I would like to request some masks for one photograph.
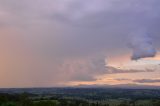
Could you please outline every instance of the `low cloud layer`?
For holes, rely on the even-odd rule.
[[[141,79],[137,80],[132,81],[134,82],[139,83],[160,83],[160,79]]]
[[[107,69],[105,70],[107,70],[107,74],[117,74],[130,73],[135,73],[148,72],[153,72],[156,70],[148,69],[138,69],[140,70],[136,69],[119,69],[114,67],[108,66],[107,65]]]
[[[130,79],[120,78],[118,79],[114,79],[114,80],[122,82],[120,81],[124,82],[122,81],[128,81],[134,83],[148,83],[152,84],[156,83],[160,83],[160,79]]]

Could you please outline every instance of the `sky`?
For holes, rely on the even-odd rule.
[[[160,30],[159,32],[160,24],[160,0],[0,0],[0,88],[21,87],[60,87],[67,86],[90,85],[107,85],[130,84],[160,86],[160,52],[159,54],[160,46]]]

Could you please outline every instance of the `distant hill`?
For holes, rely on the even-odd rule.
[[[160,86],[153,86],[145,85],[131,84],[125,84],[111,85],[100,85],[94,84],[96,85],[79,85],[74,87],[77,88],[117,88],[130,89],[160,89]]]

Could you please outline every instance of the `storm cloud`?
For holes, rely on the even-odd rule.
[[[88,80],[94,80],[96,75],[101,75],[105,73],[116,73],[135,72],[144,72],[137,70],[126,70],[126,71],[114,69],[113,67],[108,69],[105,61],[107,56],[110,55],[125,53],[129,51],[128,44],[129,42],[133,53],[132,59],[135,60],[142,58],[155,56],[157,51],[156,51],[155,47],[159,49],[159,44],[160,36],[159,38],[160,16],[160,6],[159,8],[160,1],[156,0],[84,0],[86,1],[78,0],[33,0],[0,0],[0,23],[0,40],[2,44],[0,45],[1,49],[0,50],[2,57],[11,57],[1,60],[3,63],[10,64],[8,69],[4,64],[3,72],[12,73],[17,73],[22,72],[22,76],[29,75],[30,79],[25,78],[24,81],[30,82],[35,79],[32,85],[38,82],[37,86],[45,86],[39,82],[44,81],[49,85],[62,83],[75,80],[81,81]],[[14,78],[17,74],[9,74],[10,78]],[[21,63],[21,67],[17,64]],[[18,78],[14,81],[17,82]],[[130,38],[134,38],[131,41]],[[14,63],[14,66],[11,64]],[[131,35],[131,37],[127,37]]]

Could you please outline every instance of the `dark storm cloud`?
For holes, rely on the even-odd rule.
[[[138,59],[148,57],[152,57],[156,55],[156,51],[152,44],[153,43],[150,39],[155,37],[154,33],[154,24],[156,24],[159,19],[158,20],[159,14],[159,6],[156,4],[160,3],[159,1],[154,1],[144,0],[140,1],[136,0],[126,1],[127,0],[119,1],[106,1],[102,0],[98,2],[98,1],[94,0],[93,4],[88,0],[85,2],[77,0],[77,1],[72,2],[64,7],[65,11],[61,11],[59,14],[61,21],[65,23],[63,20],[68,21],[72,27],[76,27],[78,29],[74,29],[75,33],[73,35],[70,46],[69,51],[78,51],[78,53],[83,53],[83,51],[88,52],[104,51],[108,52],[110,48],[114,49],[119,50],[119,48],[124,48],[125,43],[130,42],[131,46],[133,50],[133,54],[132,59]],[[131,38],[134,38],[129,41],[125,38],[128,36]],[[150,37],[146,34],[146,33],[150,33]],[[76,45],[71,45],[74,41]],[[128,42],[122,42],[126,40]],[[78,4],[78,9],[77,7]],[[88,6],[90,7],[85,7]]]
[[[115,54],[124,53],[128,51],[127,44],[133,42],[129,40],[130,35],[135,36],[136,34],[136,39],[148,39],[148,37],[143,37],[146,31],[150,33],[150,37],[154,39],[151,41],[141,40],[145,42],[140,42],[140,45],[134,45],[133,50],[133,58],[136,53],[140,51],[141,55],[136,56],[136,59],[147,57],[155,56],[156,51],[154,51],[154,43],[158,49],[159,47],[160,34],[159,29],[160,25],[159,21],[160,17],[160,0],[84,0],[86,1],[78,0],[10,0],[0,0],[0,17],[0,24],[2,21],[5,25],[6,30],[11,29],[16,29],[16,34],[10,33],[12,34],[6,35],[11,39],[11,43],[13,38],[17,39],[17,43],[22,47],[13,46],[12,49],[13,50],[26,48],[24,55],[25,56],[31,55],[30,60],[23,63],[24,67],[29,67],[32,78],[29,79],[36,79],[40,82],[46,80],[51,83],[54,82],[54,83],[73,80],[94,80],[94,77],[106,73],[110,74],[117,73],[126,73],[149,72],[142,70],[125,70],[117,69],[113,67],[105,68],[105,59],[108,54]],[[16,63],[21,60],[18,60],[20,53],[17,51],[10,51],[10,53],[15,52],[16,56],[14,54],[13,57],[17,57],[17,59],[11,60],[6,62]],[[147,44],[147,50],[142,50],[139,46]],[[139,29],[146,29],[142,30],[142,34],[138,35]],[[2,39],[6,36],[2,33]],[[33,76],[39,74],[36,78]],[[134,32],[134,35],[130,34]],[[0,51],[4,51],[3,49]]]
[[[155,0],[149,1],[151,0],[129,0],[131,1],[124,0],[118,1],[120,0],[99,0],[101,1],[93,0],[92,2],[89,0],[84,1],[78,0],[58,0],[52,1],[48,0],[44,2],[43,0],[37,1],[23,1],[17,0],[17,2],[12,2],[7,0],[5,1],[1,1],[4,6],[2,6],[8,9],[4,9],[12,14],[16,12],[15,17],[18,16],[18,17],[12,20],[15,21],[15,24],[23,24],[19,26],[27,27],[25,30],[29,32],[32,31],[35,36],[30,38],[34,39],[38,37],[34,34],[40,34],[45,34],[45,37],[42,35],[42,39],[38,38],[40,40],[36,42],[41,42],[42,47],[35,47],[36,49],[38,48],[42,51],[52,54],[56,54],[70,56],[88,55],[97,52],[97,51],[109,53],[113,51],[120,51],[122,47],[123,49],[127,49],[126,43],[130,42],[126,37],[132,33],[135,34],[130,36],[136,36],[137,39],[141,38],[146,32],[142,32],[142,35],[137,35],[139,34],[137,30],[142,29],[146,29],[148,34],[150,31],[150,36],[154,38],[159,35],[155,34],[158,30],[154,31],[155,24],[158,28],[159,14],[159,1]],[[146,50],[143,57],[143,53],[139,58],[150,56],[145,54]],[[55,36],[48,40],[43,40],[51,38],[49,36]],[[58,40],[51,41],[56,38]],[[37,32],[35,28],[39,29]],[[140,51],[136,49],[137,50],[132,52]],[[158,41],[155,38],[154,41]],[[58,45],[55,47],[52,45]]]

